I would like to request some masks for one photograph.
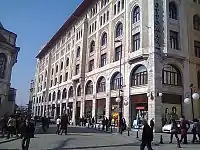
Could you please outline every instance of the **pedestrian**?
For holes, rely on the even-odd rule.
[[[61,124],[61,120],[59,116],[56,121],[57,128],[56,133],[57,134],[59,135],[60,133]]]
[[[173,137],[174,134],[177,140],[177,147],[180,148],[181,148],[180,143],[178,136],[178,131],[179,129],[176,121],[174,120],[176,119],[172,119],[171,122],[172,122],[171,133],[170,139],[170,143],[172,143]]]
[[[190,127],[189,121],[185,119],[185,116],[182,116],[181,118],[180,127],[181,131],[181,135],[180,144],[184,138],[184,142],[182,143],[187,144],[187,132]]]
[[[146,119],[143,119],[142,124],[144,125],[143,128],[142,138],[142,142],[140,146],[140,150],[144,150],[147,145],[148,150],[153,150],[151,144],[151,143],[153,140],[153,133],[151,128],[148,124]]]
[[[193,122],[192,135],[193,133],[192,144],[193,142],[194,144],[197,139],[196,134],[197,136],[197,132],[198,120],[196,119],[194,119]]]
[[[64,130],[65,134],[66,136],[67,134],[67,132],[69,121],[67,114],[66,114],[62,116],[61,119],[61,134],[60,132],[61,136]]]
[[[21,127],[22,137],[22,150],[28,150],[29,148],[30,140],[32,136],[34,133],[33,134],[34,124],[31,123],[29,118],[27,118],[24,123],[23,123]]]
[[[11,115],[8,120],[7,124],[8,130],[7,128],[8,132],[7,138],[9,139],[11,135],[12,138],[15,130],[15,121],[13,117]]]

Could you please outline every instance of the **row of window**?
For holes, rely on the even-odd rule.
[[[121,13],[119,12],[124,9],[125,2],[123,1],[125,0],[118,0],[116,4],[114,6],[114,15],[119,14],[117,13]]]
[[[77,32],[76,36],[76,40],[80,40],[78,39],[82,38],[83,34],[83,30],[81,28],[81,30]]]
[[[182,80],[180,71],[174,66],[172,65],[166,65],[163,67],[162,74],[162,83],[166,85],[179,86],[183,85],[182,84]],[[144,85],[148,84],[148,73],[146,67],[142,65],[141,65],[136,68],[133,71],[131,75],[131,86],[137,86]],[[118,72],[116,72],[113,76],[111,80],[111,90],[116,90],[123,87],[123,79],[122,75]],[[104,77],[100,77],[97,82],[97,93],[106,91],[106,80]],[[85,93],[88,94],[93,94],[93,84],[91,80],[87,82],[85,89]],[[70,87],[69,92],[69,97],[73,97],[73,89],[74,88]],[[67,92],[65,88],[62,93],[62,98],[65,99],[66,97]],[[81,96],[81,91],[80,84],[79,87],[77,89],[77,96]],[[198,84],[200,88],[200,72],[198,72]],[[57,94],[58,94],[57,99],[61,99],[60,98],[61,93],[59,91]],[[51,100],[51,94],[50,92],[49,101]],[[55,100],[55,96],[53,96],[53,100]],[[56,94],[54,91],[53,95],[55,95]]]
[[[109,21],[109,11],[105,12],[101,17],[100,15],[100,26],[104,25],[106,22],[107,21]]]
[[[89,28],[89,34],[94,33],[92,32],[96,31],[97,27],[97,21],[96,21],[90,25]]]

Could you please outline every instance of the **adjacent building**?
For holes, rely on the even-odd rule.
[[[184,104],[184,98],[190,96],[190,84],[193,84],[193,91],[200,92],[200,1],[196,0],[102,0],[84,0],[52,38],[39,52],[37,56],[37,62],[35,78],[35,98],[33,102],[33,113],[38,116],[49,115],[56,117],[67,111],[74,122],[76,117],[89,116],[95,117],[97,120],[103,117],[115,116],[119,110],[116,98],[120,96],[123,103],[123,116],[126,120],[130,127],[136,118],[145,118],[149,120],[154,118],[156,130],[159,131],[162,124],[166,123],[169,115],[173,114],[178,118],[184,114],[186,118],[191,119],[192,115],[190,104]],[[196,100],[194,105],[195,117],[200,117],[200,101]]]
[[[2,117],[4,115],[9,115],[14,113],[15,105],[16,89],[10,87],[11,85],[10,81],[11,81],[12,68],[17,61],[17,56],[20,49],[18,48],[20,47],[16,47],[16,40],[17,36],[16,34],[5,29],[1,23],[0,21],[0,117]]]

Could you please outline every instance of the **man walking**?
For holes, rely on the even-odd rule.
[[[151,146],[151,142],[153,141],[153,133],[151,127],[148,125],[147,120],[144,119],[142,122],[144,126],[143,129],[142,138],[142,142],[140,146],[140,150],[144,150],[147,145],[148,150],[153,150]]]
[[[34,130],[34,124],[31,123],[29,118],[28,117],[25,121],[25,123],[23,123],[21,127],[22,135],[23,139],[22,137],[22,150],[28,150],[30,142],[30,140],[33,134]]]
[[[56,135],[57,133],[59,136],[60,132],[61,124],[61,120],[59,116],[56,121],[57,127]]]
[[[187,132],[190,127],[189,121],[185,119],[185,116],[182,116],[180,125],[181,131],[181,135],[180,144],[184,138],[184,142],[182,143],[187,144]]]

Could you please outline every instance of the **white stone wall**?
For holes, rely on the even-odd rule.
[[[124,78],[124,97],[129,101],[129,105],[124,107],[124,116],[129,124],[130,122],[130,95],[152,93],[155,99],[148,99],[148,118],[154,118],[156,122],[156,129],[160,131],[162,102],[161,97],[157,96],[157,92],[183,95],[183,99],[189,91],[190,82],[192,82],[196,85],[195,74],[191,74],[195,71],[200,68],[197,64],[199,64],[199,59],[193,58],[193,39],[200,39],[199,33],[193,33],[192,24],[192,14],[196,13],[200,13],[198,8],[191,1],[180,1],[174,0],[178,9],[178,20],[175,21],[168,18],[169,2],[172,0],[166,0],[160,1],[163,13],[163,34],[162,36],[163,42],[160,48],[161,50],[160,54],[155,50],[154,35],[154,1],[150,0],[125,0],[125,8],[116,15],[114,15],[113,10],[114,4],[117,2],[114,0],[110,0],[109,4],[102,9],[100,9],[100,2],[98,2],[98,13],[93,18],[87,17],[85,19],[86,12],[83,17],[77,18],[77,22],[68,30],[63,34],[67,36],[70,31],[71,33],[71,37],[66,39],[64,43],[58,48],[52,48],[45,57],[51,59],[44,68],[46,68],[49,75],[45,80],[49,83],[47,88],[43,88],[40,92],[36,90],[36,97],[41,97],[43,92],[46,92],[46,96],[50,93],[56,92],[65,88],[68,90],[75,80],[80,79],[78,81],[82,88],[82,96],[77,98],[71,99],[68,98],[68,92],[66,99],[56,102],[46,102],[50,104],[65,102],[63,103],[81,101],[81,112],[80,116],[84,115],[85,100],[93,100],[93,109],[92,114],[95,115],[95,110],[96,100],[94,99],[106,98],[106,116],[110,117],[110,98],[118,96],[118,91],[114,92],[110,90],[110,84],[113,74],[119,70],[119,61],[114,62],[114,48],[122,44],[122,48],[123,52],[122,57],[122,75]],[[183,86],[181,87],[166,86],[162,85],[162,69],[165,64],[170,64],[175,66],[181,71]],[[130,87],[130,76],[133,69],[139,65],[143,65],[147,68],[148,74],[148,85],[137,87]],[[171,30],[179,32],[179,44],[180,50],[175,50],[170,48],[170,40],[169,31]],[[123,23],[123,36],[121,37],[122,43],[115,43],[115,38],[114,33],[116,25],[119,21]],[[132,52],[132,35],[140,31],[140,48],[137,52]],[[97,94],[96,91],[97,81],[102,75],[106,80],[106,92]],[[59,77],[62,73],[64,79],[65,72],[69,72],[69,77],[67,81],[55,86],[50,87],[50,80],[54,80],[57,76],[59,82]],[[61,73],[60,68],[57,74],[51,75],[52,68],[54,68],[54,73],[56,64],[60,65],[61,61],[65,62],[67,57],[70,57],[70,62],[69,67],[64,67]],[[132,10],[138,5],[140,8],[140,21],[133,25],[131,20],[132,16]],[[93,94],[85,96],[85,85],[90,79],[93,83]],[[103,32],[107,32],[108,40],[106,47],[102,48],[100,44],[101,36]],[[100,55],[106,52],[107,54],[107,65],[103,67],[99,68],[100,59]],[[104,25],[100,26],[99,18],[107,11],[109,11],[109,19]],[[36,88],[42,84],[38,84],[38,78],[42,75],[44,75],[44,69],[40,71],[36,68]],[[88,63],[91,58],[95,60],[94,70],[88,73]],[[90,34],[88,33],[89,29],[87,28],[96,20],[97,22],[96,30]],[[92,55],[89,52],[90,43],[93,39],[95,42],[95,51]],[[186,113],[189,106],[183,104],[183,111],[187,118],[191,118],[190,114]],[[74,76],[75,66],[76,64],[80,64],[80,74]],[[196,116],[200,116],[200,112],[198,112],[199,102],[195,102],[195,113]],[[76,51],[78,46],[81,46],[81,51],[80,58],[76,58]],[[138,60],[133,63],[129,63],[129,61],[143,56],[147,59]],[[82,35],[79,40],[76,40],[76,35],[80,33],[82,28]],[[37,60],[40,67],[43,58]],[[44,105],[44,104],[38,102],[37,106]],[[87,15],[89,16],[90,8],[88,8]],[[71,44],[71,48],[67,49],[69,44]],[[60,54],[56,59],[56,53]],[[61,54],[64,48],[64,55]],[[191,10],[191,6],[196,8]]]

